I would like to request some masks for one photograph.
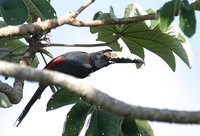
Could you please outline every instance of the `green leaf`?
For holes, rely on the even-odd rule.
[[[191,4],[191,7],[196,10],[200,11],[200,1],[199,0],[194,2]]]
[[[128,44],[127,45],[131,51],[135,51],[133,53],[143,58],[141,49],[140,48],[140,47],[143,48],[143,47],[153,52],[159,56],[171,67],[174,72],[175,70],[175,59],[173,54],[171,50],[167,47],[169,43],[170,45],[171,43],[172,42],[168,40],[172,38],[158,30],[156,31],[151,30],[143,23],[139,23],[135,25],[130,25],[126,27],[124,27],[124,34],[122,37],[123,41]],[[136,50],[134,50],[135,45],[136,46],[138,47],[135,49],[140,49],[136,54]],[[131,43],[133,44],[130,44]]]
[[[159,22],[158,18],[157,20],[151,20],[151,23],[150,28],[152,29],[156,27],[159,23]],[[149,8],[149,9],[145,11],[150,14],[151,13],[156,13],[153,9]]]
[[[141,120],[135,120],[137,127],[141,136],[154,136],[154,135],[153,131],[151,127],[148,123],[147,121]]]
[[[81,100],[79,102],[74,105],[67,115],[67,118],[65,123],[64,126],[63,136],[77,136],[79,135],[82,128],[85,123],[86,118],[90,112],[91,106],[85,102]]]
[[[21,41],[17,39],[13,39],[9,40],[0,40],[0,49],[4,49],[5,48],[9,50],[9,52],[0,52],[0,59],[3,60],[11,62],[18,63],[22,60],[24,54],[28,47],[26,44]],[[32,65],[33,67],[37,67],[39,63],[38,59],[36,56],[32,63]]]
[[[16,25],[24,23],[28,18],[28,10],[26,6],[23,1],[24,0],[1,0],[0,5],[0,7],[1,13],[3,17],[5,22],[9,25]]]
[[[4,108],[8,108],[12,106],[11,102],[9,100],[6,95],[0,92],[0,107]]]
[[[120,51],[121,49],[118,42],[117,41],[119,38],[119,34],[120,36],[119,32],[120,30],[119,26],[113,25],[105,25],[107,26],[91,27],[90,26],[90,31],[92,34],[97,33],[98,33],[98,36],[97,41],[102,41],[107,43],[112,49]],[[111,13],[113,14],[107,13],[98,12],[94,15],[94,19],[97,20],[102,20],[111,19],[115,16],[114,14],[114,10],[113,12],[111,8]]]
[[[122,38],[127,45],[131,51],[134,51],[134,53],[142,58],[141,53],[140,54],[141,50],[139,50],[140,52],[138,53],[136,53],[139,47],[138,46],[143,47],[151,51],[161,57],[172,69],[174,72],[175,68],[176,64],[175,65],[175,60],[174,56],[172,52],[176,53],[191,69],[192,62],[191,53],[189,49],[186,49],[185,44],[178,40],[178,39],[161,32],[158,27],[155,28],[151,30],[144,24],[139,23],[135,25],[130,25],[126,27],[124,26],[123,34]],[[137,46],[137,50],[134,50],[134,47]],[[189,48],[189,46],[186,47]]]
[[[189,37],[193,37],[191,36],[195,33],[196,29],[196,23],[195,12],[192,6],[188,4],[190,3],[186,0],[182,0],[184,1],[181,3],[180,12],[181,10],[180,14],[180,18],[179,19],[180,23],[180,27],[184,34]]]
[[[126,118],[124,118],[121,128],[123,135],[124,136],[140,136],[140,133],[137,127],[135,120],[130,119]]]
[[[100,136],[104,135],[105,136],[122,136],[121,129],[120,130],[121,126],[123,120],[122,117],[120,117],[116,115],[110,113],[101,109],[96,109],[92,114],[92,115],[89,126],[85,135],[88,136]]]
[[[81,98],[74,93],[70,92],[65,89],[61,89],[59,90],[55,93],[54,93],[50,99],[47,104],[47,111],[53,110],[61,107],[64,106],[75,103],[80,100],[78,99]]]
[[[126,6],[124,14],[124,18],[132,17],[137,16],[139,16],[145,13],[139,5],[135,4],[130,4]]]
[[[131,52],[131,53],[135,54],[143,59],[144,59],[144,48],[148,49],[149,50],[162,58],[170,67],[174,72],[176,67],[174,52],[176,54],[191,68],[192,62],[192,57],[191,53],[190,48],[189,46],[185,46],[184,40],[180,40],[180,35],[178,38],[178,32],[176,28],[171,21],[168,20],[167,26],[165,31],[167,32],[165,33],[161,32],[159,28],[157,27],[159,26],[158,22],[155,22],[155,24],[149,28],[146,22],[145,23],[143,22],[135,24],[127,24],[119,26],[115,25],[97,27],[93,27],[90,29],[92,34],[93,33],[98,33],[98,37],[97,40],[102,41],[109,42],[109,40],[111,40],[121,38],[127,46]],[[171,8],[173,7],[173,15],[178,12],[179,6],[180,6],[180,2],[179,0],[175,0],[168,4],[167,6],[173,5]],[[108,18],[106,19],[111,18],[111,15],[107,13],[98,12],[95,16],[94,18],[97,19]],[[131,13],[132,8],[131,8],[127,6],[124,17],[129,17]],[[164,5],[164,11],[167,12],[165,8],[166,8]],[[116,46],[114,47],[119,47],[120,50],[120,46]],[[148,12],[153,12],[152,10]],[[114,14],[113,10],[112,14]],[[113,48],[110,44],[111,48]]]
[[[177,7],[174,1],[171,1],[164,4],[164,5],[160,10],[159,16],[160,22],[160,28],[162,32],[165,32],[171,23],[174,19],[174,15],[175,16],[178,9],[175,8],[178,7],[176,8],[180,7],[178,5]]]
[[[114,15],[114,11],[112,6],[110,6],[110,12],[111,18],[114,18],[112,19],[116,18],[115,13]]]
[[[181,34],[179,32],[178,37],[178,39],[183,43],[187,42],[186,41],[185,37]]]
[[[28,8],[30,13],[29,22],[31,23],[32,16],[37,16],[41,18],[42,20],[55,18],[57,17],[56,15],[56,11],[54,9],[47,0],[24,0],[25,3]]]
[[[9,39],[7,40],[0,40],[0,59],[3,60],[11,62],[18,63],[22,60],[24,54],[28,48],[29,46],[25,44],[25,43],[18,39]],[[38,56],[36,56],[33,61],[31,65],[31,66],[36,67],[38,66],[39,62],[38,58],[36,57]],[[0,28],[6,26],[6,23],[4,21],[0,21]]]
[[[139,4],[133,3],[135,4],[130,4],[126,6],[124,14],[124,18],[135,17],[136,16],[145,15],[147,12],[142,9],[143,8],[138,5]],[[144,21],[149,27],[150,25],[150,20],[146,20],[148,21]]]

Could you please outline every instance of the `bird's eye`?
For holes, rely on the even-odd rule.
[[[112,54],[109,52],[105,52],[104,55],[109,58],[110,58]]]

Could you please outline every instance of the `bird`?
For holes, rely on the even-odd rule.
[[[52,70],[71,75],[72,76],[79,78],[84,78],[88,76],[89,74],[98,70],[111,64],[118,63],[143,63],[143,59],[133,54],[125,53],[125,54],[121,52],[117,51],[114,51],[110,49],[106,49],[100,51],[89,53],[81,51],[74,51],[68,52],[55,58],[48,63],[44,68],[45,69]],[[19,125],[25,117],[33,105],[40,97],[45,89],[48,85],[40,83],[38,88],[28,103],[25,107],[20,115],[17,119],[14,126],[18,127]]]

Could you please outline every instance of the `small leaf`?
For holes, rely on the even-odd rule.
[[[186,36],[190,37],[195,33],[196,29],[196,23],[195,12],[192,6],[190,6],[188,1],[187,0],[183,0],[182,4],[181,2],[181,6],[180,11],[181,9],[180,15],[180,19],[179,17],[180,23],[180,27],[183,32]]]
[[[97,20],[99,16],[103,14],[104,13],[100,11],[94,14],[96,15],[93,16],[93,20]],[[92,33],[92,32],[91,31],[91,33]]]
[[[178,39],[183,43],[187,42],[186,41],[185,37],[181,34],[179,32],[178,37]]]
[[[8,108],[12,106],[11,102],[9,100],[6,95],[0,92],[0,107],[4,108]]]
[[[135,120],[130,119],[126,118],[124,118],[121,129],[123,134],[123,136],[140,136],[140,134],[140,133],[137,127]],[[141,135],[141,136],[145,136],[146,135]]]
[[[65,122],[63,132],[63,136],[79,136],[80,132],[83,127],[83,126],[85,123],[86,118],[90,112],[91,106],[85,102],[81,100],[75,104],[72,108],[67,115],[67,118]]]
[[[50,99],[47,104],[47,111],[54,110],[63,106],[64,106],[75,103],[80,100],[78,99],[81,98],[74,93],[70,92],[65,89],[61,89],[59,90],[55,93],[54,93]]]
[[[126,6],[124,14],[124,18],[132,17],[142,15],[146,12],[144,11],[143,10],[140,6],[135,3],[134,4],[130,4]]]
[[[154,135],[153,131],[151,127],[148,123],[147,121],[141,120],[135,120],[137,127],[141,136],[154,136]]]
[[[124,18],[133,17],[142,15],[146,15],[146,13],[142,8],[142,7],[135,3],[134,3],[127,5],[125,9],[124,16]],[[151,21],[148,20],[144,21],[148,26],[150,26],[150,22]]]
[[[174,1],[171,1],[164,4],[164,5],[160,10],[159,16],[160,22],[160,28],[162,32],[165,32],[171,23],[174,19],[174,17],[176,13],[177,9],[174,7],[177,7]]]
[[[53,59],[54,58],[52,54],[47,50],[42,48],[43,49],[39,49],[39,52],[44,54],[50,58]]]
[[[151,20],[151,23],[150,28],[152,29],[156,27],[159,23],[159,22],[158,18],[157,20]],[[152,9],[151,8],[146,11],[146,12],[150,14],[151,13],[157,13]]]
[[[114,15],[114,11],[112,6],[110,6],[110,12],[111,18],[114,18],[112,19],[116,18],[115,13]]]
[[[110,113],[101,109],[96,109],[92,114],[92,115],[89,126],[85,135],[86,136],[103,136],[101,135],[108,136],[122,136],[122,134],[120,130],[122,122],[122,117],[120,117],[116,115]]]
[[[200,1],[199,0],[194,2],[191,4],[191,7],[196,10],[200,11]]]
[[[24,23],[28,18],[28,10],[26,6],[23,1],[24,0],[2,0],[0,3],[0,7],[1,13],[3,17],[5,22],[7,23],[5,24],[12,25],[16,25]]]

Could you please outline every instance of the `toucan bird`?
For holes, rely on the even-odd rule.
[[[60,72],[74,76],[78,78],[84,78],[88,76],[91,73],[109,65],[109,64],[118,63],[143,63],[143,60],[139,57],[135,55],[131,54],[124,54],[121,52],[113,51],[109,49],[105,50],[104,50],[96,52],[90,53],[78,51],[69,52],[57,57],[49,62],[45,67],[44,69],[59,71]],[[41,95],[45,89],[48,85],[45,85],[39,82],[39,86],[35,93],[22,112],[16,121],[15,125],[18,126],[24,118],[29,111],[32,106]]]

